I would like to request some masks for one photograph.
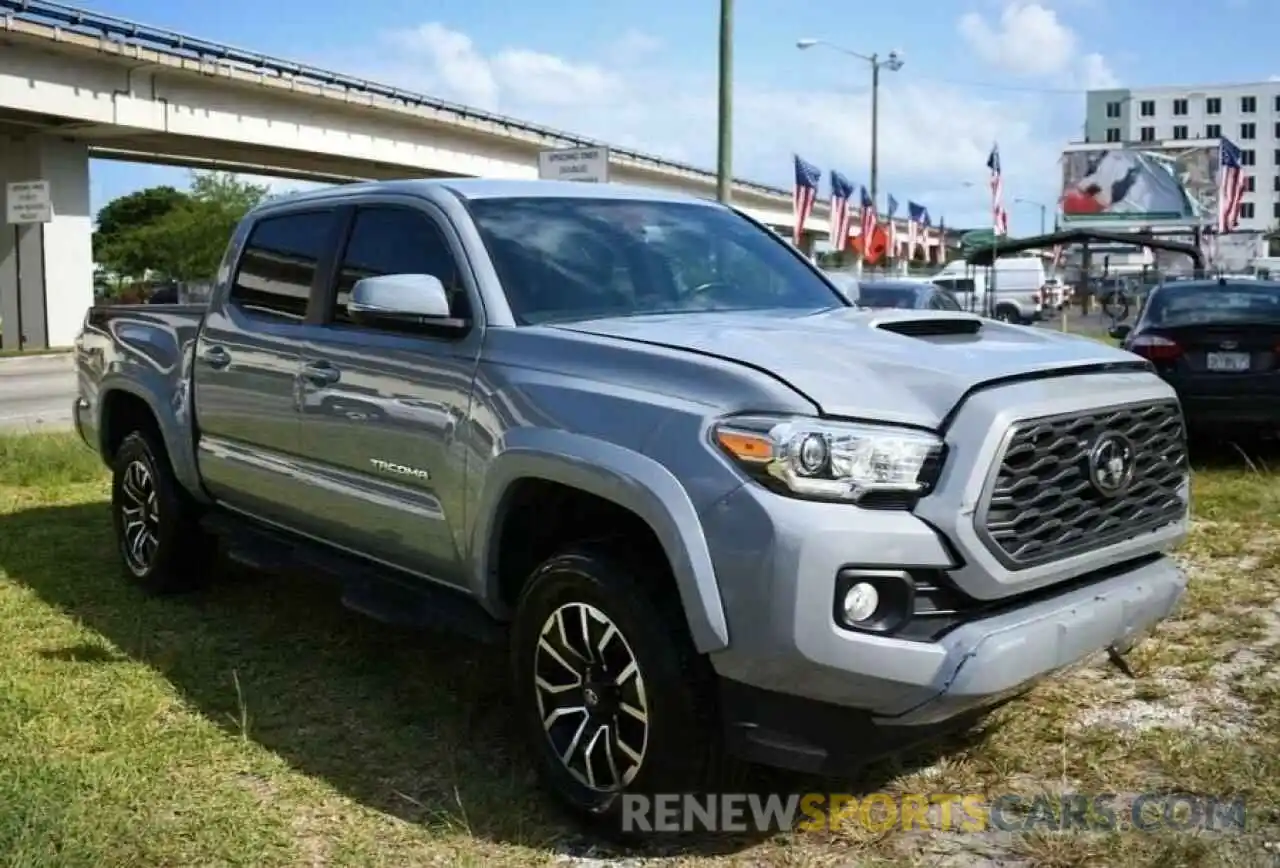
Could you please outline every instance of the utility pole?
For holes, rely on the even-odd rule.
[[[733,0],[720,0],[719,47],[718,141],[717,162],[717,197],[720,202],[728,204],[731,198],[732,175],[732,56]]]
[[[880,64],[877,53],[870,56],[870,63],[872,71],[870,135],[871,137],[869,191],[873,207],[878,209],[878,96],[880,77]]]

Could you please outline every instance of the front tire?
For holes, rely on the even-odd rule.
[[[175,479],[165,452],[154,435],[136,430],[124,438],[114,457],[112,489],[112,519],[123,569],[127,578],[151,594],[169,594],[193,590],[205,584],[214,554],[213,541],[199,528],[197,510]]]
[[[625,835],[619,825],[626,796],[698,792],[706,787],[722,750],[716,727],[714,684],[707,661],[693,649],[675,593],[663,577],[643,576],[619,556],[607,550],[579,548],[552,557],[535,571],[521,595],[512,632],[511,661],[517,710],[541,783],[577,817]]]

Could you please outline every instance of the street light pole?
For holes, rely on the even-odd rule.
[[[880,64],[875,53],[869,58],[872,70],[871,103],[871,115],[870,134],[871,138],[870,153],[870,164],[869,191],[872,203],[877,203],[878,183],[878,97],[880,73]]]
[[[728,204],[731,198],[732,176],[732,46],[733,0],[720,0],[719,47],[718,141],[717,154],[717,198],[720,202]]]
[[[869,193],[873,203],[877,202],[878,186],[878,96],[881,68],[885,67],[892,71],[896,71],[902,68],[904,60],[900,51],[890,51],[883,59],[877,54],[865,55],[823,40],[807,38],[797,40],[796,47],[802,50],[821,45],[868,63],[872,72],[871,100]]]
[[[1039,208],[1040,214],[1040,234],[1044,235],[1046,231],[1047,219],[1047,207],[1045,204],[1035,201],[1022,198],[1015,198],[1015,203],[1028,205]]]

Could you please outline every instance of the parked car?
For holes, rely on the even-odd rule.
[[[889,280],[864,281],[859,284],[855,303],[861,308],[891,308],[904,309],[962,311],[961,306],[949,292],[929,281]]]
[[[1135,323],[1113,325],[1110,335],[1121,340],[1123,348],[1149,360],[1157,371],[1178,393],[1189,428],[1209,433],[1280,431],[1280,283],[1248,278],[1223,278],[1207,280],[1181,280],[1158,285],[1149,294]]]
[[[848,302],[853,303],[858,296],[859,288],[859,281],[854,273],[847,271],[824,270],[825,275],[836,287]]]
[[[856,310],[805,257],[761,224],[718,203],[621,185],[447,179],[340,186],[265,202],[237,227],[207,306],[92,307],[77,341],[76,427],[112,470],[111,513],[124,575],[153,593],[183,592],[210,578],[215,546],[237,561],[336,577],[346,606],[391,623],[446,628],[509,647],[513,714],[547,787],[579,815],[614,824],[626,795],[699,791],[721,757],[747,759],[809,772],[837,773],[968,722],[1038,679],[1110,645],[1123,649],[1175,609],[1187,579],[1166,552],[1185,537],[1189,492],[1176,394],[1139,359],[1114,347],[953,312]]]
[[[1043,318],[1044,312],[1041,302],[1041,290],[1046,281],[1045,268],[1039,257],[1025,256],[1014,256],[996,259],[993,289],[992,268],[973,267],[960,260],[952,261],[931,278],[934,283],[952,293],[964,309],[989,315],[1004,322],[1019,324],[1030,324]]]

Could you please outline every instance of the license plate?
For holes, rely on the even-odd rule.
[[[1211,371],[1236,372],[1250,370],[1250,354],[1229,352],[1213,353],[1207,353],[1207,369]]]

